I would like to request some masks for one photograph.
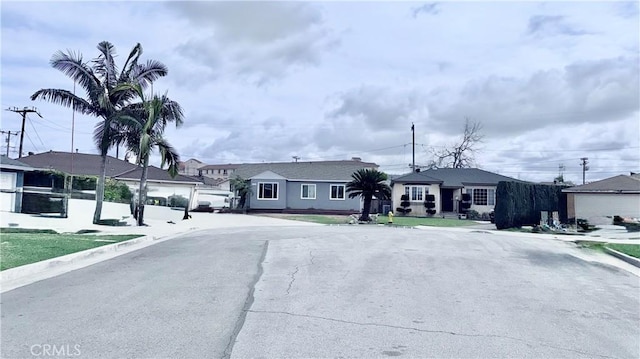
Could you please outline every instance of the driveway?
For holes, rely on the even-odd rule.
[[[431,231],[373,226],[321,226],[232,228],[204,231],[171,240],[86,268],[2,294],[2,357],[29,357],[44,344],[63,346],[73,350],[77,344],[80,356],[89,358],[150,357],[216,358],[281,357],[537,357],[640,358],[640,284],[636,276],[614,267],[588,262],[573,256],[582,254],[573,244],[520,236],[500,236],[485,232]]]

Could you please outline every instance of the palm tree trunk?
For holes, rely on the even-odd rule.
[[[148,167],[148,160],[149,162],[148,155],[143,161],[142,175],[140,180],[140,184],[138,200],[138,217],[137,215],[138,226],[142,226],[144,223],[143,218],[144,210],[144,206],[146,202],[146,187]]]
[[[96,206],[93,219],[93,224],[98,224],[100,223],[102,207],[103,205],[104,195],[106,176],[106,166],[107,154],[101,156],[101,173],[97,183],[96,190]]]
[[[364,197],[364,201],[362,214],[359,220],[362,221],[368,221],[370,220],[369,216],[372,199],[372,196],[368,195],[370,196],[365,195]]]

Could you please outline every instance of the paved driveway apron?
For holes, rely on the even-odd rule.
[[[327,230],[325,235],[297,240],[272,241],[263,265],[264,273],[255,288],[255,298],[232,352],[232,358],[259,357],[329,357],[486,358],[490,357],[567,358],[640,358],[640,309],[638,277],[615,268],[583,261],[571,255],[578,251],[573,244],[550,240],[502,236],[480,231],[475,233],[441,232],[386,228],[369,228],[361,226]]]
[[[2,357],[33,357],[42,352],[43,345],[54,345],[82,358],[131,358],[310,357],[538,357],[640,358],[639,279],[625,271],[576,259],[574,246],[565,242],[482,233],[466,233],[367,226],[332,226],[328,227],[221,229],[168,241],[80,270],[2,294]]]

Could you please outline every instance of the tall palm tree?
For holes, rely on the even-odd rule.
[[[384,172],[380,172],[375,169],[361,169],[352,174],[353,180],[346,185],[346,190],[349,194],[349,198],[354,198],[359,196],[363,198],[364,206],[362,213],[359,219],[361,221],[370,221],[369,215],[373,196],[382,200],[390,199],[391,195],[391,188],[383,181],[387,181],[387,176]]]
[[[114,138],[117,134],[123,111],[132,105],[131,101],[135,96],[134,91],[114,91],[118,86],[124,83],[136,83],[145,88],[158,78],[166,75],[168,71],[165,65],[157,61],[149,60],[145,63],[138,63],[143,50],[139,43],[133,48],[124,64],[121,72],[113,61],[116,54],[115,47],[107,41],[98,43],[99,56],[89,62],[84,62],[81,54],[70,51],[66,53],[59,51],[54,54],[50,62],[52,67],[62,72],[69,77],[84,90],[86,97],[81,97],[70,91],[62,89],[42,89],[37,91],[31,96],[32,100],[40,99],[67,107],[71,107],[76,112],[97,117],[101,119],[96,125],[94,132],[94,141],[101,154],[101,171],[99,180],[96,187],[96,207],[93,219],[94,225],[100,222],[104,193],[107,153],[114,143]]]
[[[137,155],[137,162],[142,168],[142,172],[138,194],[137,217],[138,225],[143,225],[144,207],[146,200],[146,188],[149,159],[153,149],[157,148],[161,156],[161,169],[167,163],[169,174],[174,178],[178,173],[179,154],[162,135],[168,124],[174,122],[177,128],[182,125],[184,116],[182,109],[178,103],[169,99],[166,94],[162,96],[152,95],[150,99],[146,98],[142,87],[138,84],[121,84],[114,92],[126,92],[133,91],[142,102],[124,111],[122,117],[126,130],[115,137],[114,141],[125,144],[131,152]]]

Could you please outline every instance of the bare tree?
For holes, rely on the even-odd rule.
[[[484,135],[481,134],[482,126],[480,122],[471,122],[467,118],[464,127],[464,132],[459,142],[440,150],[433,150],[434,158],[429,165],[430,168],[469,168],[475,166],[475,153],[477,149],[477,145],[482,142]]]

